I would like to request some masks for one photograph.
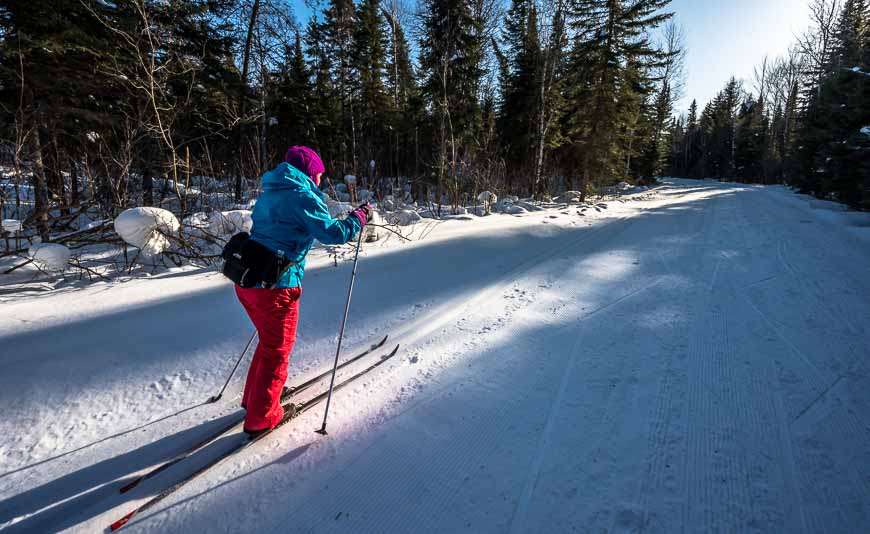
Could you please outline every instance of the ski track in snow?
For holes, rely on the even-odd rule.
[[[315,409],[242,454],[222,463],[125,526],[131,532],[616,532],[870,532],[870,380],[867,338],[870,328],[868,228],[843,227],[782,188],[679,180],[646,198],[613,203],[588,218],[563,210],[444,223],[422,242],[406,246],[373,246],[362,257],[345,357],[387,332],[403,350],[394,360],[334,397],[328,439],[314,434],[323,412]],[[218,276],[185,274],[38,297],[14,305],[0,323],[1,394],[8,414],[0,426],[0,530],[11,532],[98,531],[182,475],[174,467],[122,496],[116,491],[124,482],[167,459],[234,414],[245,366],[220,404],[173,412],[199,403],[218,390],[251,331],[242,311]],[[307,275],[297,347],[291,360],[291,383],[330,365],[349,265],[336,269],[319,257]],[[194,465],[235,441],[229,435],[191,458]]]

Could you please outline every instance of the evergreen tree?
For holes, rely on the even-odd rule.
[[[481,21],[475,17],[468,0],[425,0],[423,5],[422,36],[420,43],[420,65],[422,80],[421,89],[431,111],[430,128],[434,142],[434,175],[437,186],[436,197],[440,205],[445,189],[448,185],[457,199],[460,160],[474,150],[475,126],[480,124],[479,88],[482,75],[481,60],[483,50]],[[450,183],[446,183],[447,177],[452,179]]]
[[[845,0],[839,17],[835,29],[832,59],[832,70],[853,68],[859,64],[862,58],[863,46],[868,30],[868,8],[866,0]]]
[[[73,179],[67,187],[62,177],[62,170],[69,169],[84,156],[89,144],[87,136],[102,143],[114,144],[113,131],[119,128],[122,120],[113,105],[126,94],[121,79],[101,74],[111,67],[131,60],[117,44],[118,38],[100,20],[110,18],[128,27],[132,24],[131,14],[122,6],[96,4],[91,7],[54,0],[39,2],[13,0],[5,3],[0,13],[0,55],[0,109],[4,110],[4,137],[20,142],[21,158],[33,161],[32,184],[36,205],[27,222],[35,225],[43,239],[48,239],[50,201],[55,201],[62,207],[78,202],[79,184]],[[108,202],[112,196],[108,190],[102,189]]]
[[[766,155],[766,143],[767,131],[762,100],[755,101],[750,98],[741,107],[737,117],[736,126],[734,158],[735,173],[738,179],[745,182],[762,182],[763,170],[763,165]]]
[[[541,51],[537,28],[538,23],[535,3],[531,0],[513,0],[507,15],[502,36],[505,51],[502,78],[502,96],[498,112],[497,126],[500,139],[504,148],[509,183],[514,175],[528,175],[533,162],[535,143],[537,103],[538,99],[539,71]]]
[[[280,152],[286,146],[315,144],[312,125],[312,86],[305,56],[303,52],[301,35],[296,31],[293,49],[284,51],[285,61],[276,77],[276,85],[268,113],[270,117],[274,117],[276,123],[272,129],[271,137],[275,140],[272,150]]]
[[[333,148],[337,156],[336,161],[341,173],[349,172],[356,175],[358,167],[357,138],[357,118],[354,104],[358,97],[358,85],[353,63],[354,39],[355,30],[358,25],[355,6],[352,0],[331,0],[323,12],[324,20],[320,29],[319,35],[323,40],[325,54],[329,58],[331,81],[336,93],[340,123],[336,125],[338,136],[332,136],[332,141],[338,145]]]
[[[736,128],[736,115],[738,107],[743,99],[743,93],[742,84],[732,77],[724,88],[706,107],[700,121],[700,126],[703,137],[703,154],[700,167],[700,176],[704,177],[709,176],[721,179],[735,179],[735,163],[734,159]]]
[[[648,31],[668,20],[672,14],[661,11],[669,4],[669,0],[641,0],[629,2],[621,0],[575,0],[572,5],[570,21],[575,33],[568,86],[572,88],[568,96],[569,116],[567,137],[573,148],[573,160],[577,163],[584,186],[593,178],[604,181],[611,181],[625,177],[631,157],[642,143],[635,143],[642,104],[651,89],[650,68],[664,60],[663,54],[650,45]]]
[[[342,129],[341,110],[341,99],[338,88],[333,82],[333,60],[329,51],[326,34],[328,30],[325,24],[312,17],[307,26],[304,38],[305,54],[309,59],[308,68],[312,85],[311,103],[309,110],[311,123],[310,134],[312,146],[318,149],[329,169],[342,155],[341,147],[344,143],[344,133]]]
[[[831,198],[856,206],[867,205],[866,170],[867,142],[861,131],[870,121],[868,106],[868,76],[861,74],[869,68],[866,64],[850,65],[857,61],[865,62],[868,16],[866,4],[860,0],[849,0],[844,5],[837,23],[832,47],[834,60],[822,77],[802,117],[798,134],[794,184],[801,190],[825,198]]]
[[[423,106],[419,92],[416,75],[411,59],[409,45],[398,17],[389,12],[385,11],[390,32],[387,57],[387,88],[392,97],[392,111],[394,115],[390,122],[392,130],[391,140],[392,150],[390,175],[395,176],[402,175],[416,167],[418,147],[418,127],[420,123]]]
[[[384,81],[386,73],[386,51],[388,44],[386,34],[385,22],[381,13],[380,0],[362,0],[357,15],[358,25],[354,36],[355,44],[353,59],[354,69],[357,74],[359,104],[356,106],[360,117],[359,130],[361,134],[360,153],[364,162],[378,161],[387,154],[388,146],[383,146],[383,140],[389,135],[392,102],[387,93]]]

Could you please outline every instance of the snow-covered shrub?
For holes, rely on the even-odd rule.
[[[522,208],[527,211],[543,211],[543,208],[525,200],[519,200],[515,202],[515,205]]]
[[[164,209],[153,207],[138,207],[125,210],[114,221],[115,230],[126,243],[138,248],[146,255],[158,255],[168,248],[170,243],[164,234],[175,232],[180,228],[180,223],[173,213]]]
[[[406,226],[414,224],[422,219],[421,215],[417,212],[412,210],[400,210],[398,211],[391,212],[386,215],[386,220],[391,224],[396,224],[400,226]]]
[[[248,201],[243,203],[236,203],[232,204],[232,210],[253,210],[254,207],[258,199],[252,199]]]
[[[497,203],[498,199],[497,195],[489,191],[482,191],[477,197],[477,201],[485,203]]]
[[[353,175],[345,175],[344,180],[345,184],[350,185],[354,185],[356,184],[357,178]]]
[[[372,202],[374,198],[374,193],[367,189],[359,189],[357,192],[357,198],[360,203]]]
[[[336,189],[335,193],[337,197],[336,200],[345,203],[350,201],[350,194],[346,192],[342,191]]]
[[[203,212],[197,212],[183,219],[182,224],[186,227],[190,227],[200,229],[207,229],[210,225],[210,218],[208,214]]]
[[[209,218],[209,232],[214,235],[219,236],[231,235],[242,231],[250,233],[253,224],[252,219],[252,212],[248,210],[233,210],[224,212],[218,211],[212,212]]]
[[[6,232],[16,232],[22,230],[22,221],[15,219],[2,219],[2,230]]]
[[[354,209],[352,205],[346,202],[340,202],[327,198],[325,201],[327,205],[328,210],[331,217],[343,219],[346,214]]]
[[[497,203],[498,199],[497,195],[489,191],[483,191],[477,196],[477,200],[483,204],[483,212],[488,215],[492,211],[493,204]]]
[[[579,203],[582,195],[579,191],[570,190],[565,192],[561,195],[554,198],[553,201],[557,203]]]
[[[153,178],[152,184],[155,191],[165,191],[169,194],[174,194],[176,191],[176,186],[178,192],[181,196],[192,197],[198,196],[202,193],[200,189],[192,187],[187,187],[183,184],[180,183],[176,184],[175,180],[167,179]]]
[[[37,243],[29,248],[28,254],[39,268],[48,271],[64,271],[71,254],[70,250],[64,245],[55,243]]]
[[[527,212],[527,210],[520,206],[515,204],[509,204],[504,206],[499,212],[512,215],[522,214]]]

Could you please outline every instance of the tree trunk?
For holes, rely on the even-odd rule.
[[[143,206],[153,206],[153,172],[150,166],[146,166],[142,174],[142,202]]]
[[[34,212],[32,216],[36,224],[37,230],[43,241],[49,241],[49,230],[48,220],[49,212],[49,206],[47,186],[43,157],[43,153],[38,128],[34,128],[31,139],[34,157],[34,167],[33,180],[35,207]]]
[[[74,207],[80,207],[80,200],[77,163],[74,157],[70,156],[69,161],[70,187],[70,205]]]
[[[243,64],[239,98],[239,112],[240,122],[238,128],[238,135],[236,145],[239,149],[238,173],[235,179],[234,196],[237,202],[242,201],[242,182],[243,166],[241,165],[243,140],[245,129],[244,127],[245,123],[244,118],[246,111],[246,102],[247,84],[253,35],[259,10],[260,0],[254,0],[245,41],[245,45],[243,57]]]

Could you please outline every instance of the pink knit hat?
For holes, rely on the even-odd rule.
[[[316,176],[321,173],[325,172],[325,167],[320,157],[313,149],[303,146],[294,146],[289,148],[285,155],[285,161],[297,169],[303,172],[316,182]]]

